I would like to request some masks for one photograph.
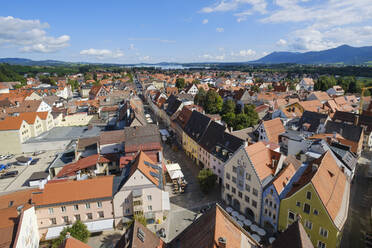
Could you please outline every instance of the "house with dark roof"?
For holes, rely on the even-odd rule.
[[[192,112],[193,111],[184,106],[181,111],[178,111],[174,119],[171,120],[171,129],[175,132],[178,143],[181,144],[182,142],[182,136],[183,130],[191,116]]]
[[[315,112],[308,111],[304,111],[299,121],[297,126],[297,130],[305,133],[311,135],[315,133],[320,133],[325,131],[325,124],[329,118],[327,114],[323,114]]]
[[[164,248],[166,247],[164,241],[146,227],[144,226],[136,220],[135,220],[125,232],[122,236],[121,238],[115,246],[115,248],[135,248],[139,247],[144,248]]]
[[[167,244],[167,247],[172,248],[178,248],[201,247],[209,248],[226,247],[240,247],[253,248],[261,246],[247,231],[237,224],[235,220],[217,204],[212,207],[205,213],[197,219],[177,236]]]
[[[299,220],[304,227],[314,247],[338,247],[341,239],[344,226],[347,219],[348,213],[350,194],[350,185],[344,172],[340,168],[329,150],[319,158],[310,162],[301,176],[297,181],[293,183],[292,187],[286,195],[281,201],[280,208],[279,223],[278,230],[283,231],[294,222]]]
[[[331,119],[336,122],[346,123],[352,125],[356,125],[362,127],[364,131],[363,134],[364,134],[363,141],[363,150],[371,151],[372,149],[372,116],[369,115],[364,113],[361,115],[349,112],[337,111],[336,112]]]
[[[164,190],[165,179],[161,163],[154,161],[142,151],[139,151],[132,161],[125,166],[122,171],[121,176],[114,179],[114,195],[113,204],[115,219],[115,226],[117,226],[128,222],[133,215],[143,215],[149,224],[160,223],[170,209],[169,196]]]
[[[160,134],[158,126],[154,124],[150,124],[145,126],[131,127],[126,127],[124,130],[124,137],[125,141],[124,146],[124,151],[125,157],[121,157],[120,167],[122,167],[136,156],[139,151],[143,151],[148,156],[155,162],[162,162],[162,148]]]
[[[203,136],[208,126],[211,121],[211,119],[205,115],[197,111],[193,111],[190,118],[185,126],[182,138],[182,144],[183,148],[188,156],[190,156],[194,161],[198,163],[198,152],[200,148],[199,143]]]
[[[198,158],[199,164],[203,167],[208,168],[214,172],[214,174],[218,176],[218,183],[223,184],[225,162],[244,144],[243,140],[226,132],[225,131],[226,127],[212,120],[209,125],[202,138],[199,143]]]
[[[337,134],[341,135],[344,139],[352,141],[357,143],[357,149],[356,153],[360,156],[363,146],[364,134],[364,130],[361,126],[357,126],[345,123],[338,122],[332,121],[328,121],[325,126],[325,133],[330,134],[336,133]]]
[[[309,238],[309,237],[300,221],[297,220],[288,226],[288,228],[277,237],[269,247],[272,248],[289,248],[287,247],[296,248],[314,248],[314,247]]]

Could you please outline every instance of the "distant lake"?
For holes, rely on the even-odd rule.
[[[139,65],[127,66],[125,67],[151,67],[160,69],[165,70],[183,69],[196,68],[203,68],[201,67],[194,66],[190,67],[187,67],[182,65],[176,64],[143,64],[137,64]]]

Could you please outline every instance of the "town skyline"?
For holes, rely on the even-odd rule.
[[[52,2],[42,1],[30,3],[26,1],[4,5],[0,12],[0,52],[3,57],[17,57],[38,60],[49,59],[76,62],[84,61],[94,63],[124,63],[195,62],[239,62],[255,60],[275,51],[291,51],[300,52],[324,50],[346,44],[358,47],[372,45],[368,42],[372,37],[372,4],[365,0],[351,1],[313,1],[281,0],[274,1],[258,0],[232,0],[228,1],[210,1],[202,2],[196,1],[174,2],[170,1],[154,2],[136,2],[103,4],[93,0],[89,6],[83,3],[67,1],[57,4]]]

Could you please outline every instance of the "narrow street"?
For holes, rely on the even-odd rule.
[[[371,178],[368,178],[365,176],[370,162],[369,160],[369,164],[360,164],[356,172],[354,182],[351,187],[350,198],[349,212],[347,221],[344,228],[343,236],[341,242],[341,248],[347,248],[351,247],[355,248],[368,247],[372,247],[372,241],[366,241],[366,234],[372,235],[371,209],[372,205],[372,184]]]

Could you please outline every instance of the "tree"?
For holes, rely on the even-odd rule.
[[[252,85],[251,88],[252,91],[258,93],[259,91],[259,86],[255,85]]]
[[[182,90],[185,86],[186,85],[185,80],[184,78],[177,78],[176,81],[176,87],[180,90]]]
[[[250,120],[250,122],[249,126],[252,126],[257,124],[259,120],[259,118],[258,114],[255,110],[255,106],[251,104],[248,104],[244,106],[244,114],[248,116]]]
[[[324,76],[320,76],[318,80],[316,82],[314,86],[314,89],[317,90],[325,91],[332,87],[336,85],[337,83],[336,79],[334,77]]]
[[[203,193],[207,194],[214,188],[217,178],[217,176],[213,174],[213,173],[211,170],[207,169],[201,169],[199,173],[197,178],[201,189]]]
[[[48,77],[41,77],[40,80],[42,84],[48,84],[54,86],[56,85],[56,83],[52,78]]]
[[[243,113],[239,113],[241,114],[237,114],[234,120],[234,130],[240,130],[248,127],[251,126],[251,121],[248,115],[247,115]]]
[[[196,79],[195,78],[192,82],[192,84],[197,84],[195,85],[200,84],[200,80]]]
[[[223,115],[228,113],[236,111],[235,110],[236,105],[235,102],[232,100],[228,100],[223,103],[222,108],[221,114],[223,114]]]
[[[53,241],[52,246],[53,248],[57,248],[62,244],[66,237],[67,233],[70,233],[70,236],[81,241],[85,243],[88,241],[88,237],[90,236],[90,232],[88,231],[87,226],[80,221],[78,220],[70,227],[65,227],[61,232],[58,238]]]
[[[222,121],[223,121],[230,127],[234,127],[235,117],[235,113],[233,112],[229,112],[225,114],[222,117]]]
[[[357,84],[356,80],[352,80],[348,86],[347,92],[352,93],[356,93],[357,91]]]
[[[71,87],[72,91],[73,91],[79,88],[79,84],[77,80],[70,80],[69,79],[68,84],[72,86]]]
[[[204,106],[205,101],[206,97],[206,93],[204,89],[202,88],[200,88],[197,94],[194,98],[195,105],[196,104],[202,106]]]
[[[143,225],[145,226],[147,225],[147,221],[143,214],[141,215],[134,215],[134,220],[138,221],[139,222]]]
[[[222,98],[217,92],[213,90],[209,90],[206,95],[204,106],[203,106],[207,113],[212,114],[220,113],[220,112],[222,108],[223,102]]]

